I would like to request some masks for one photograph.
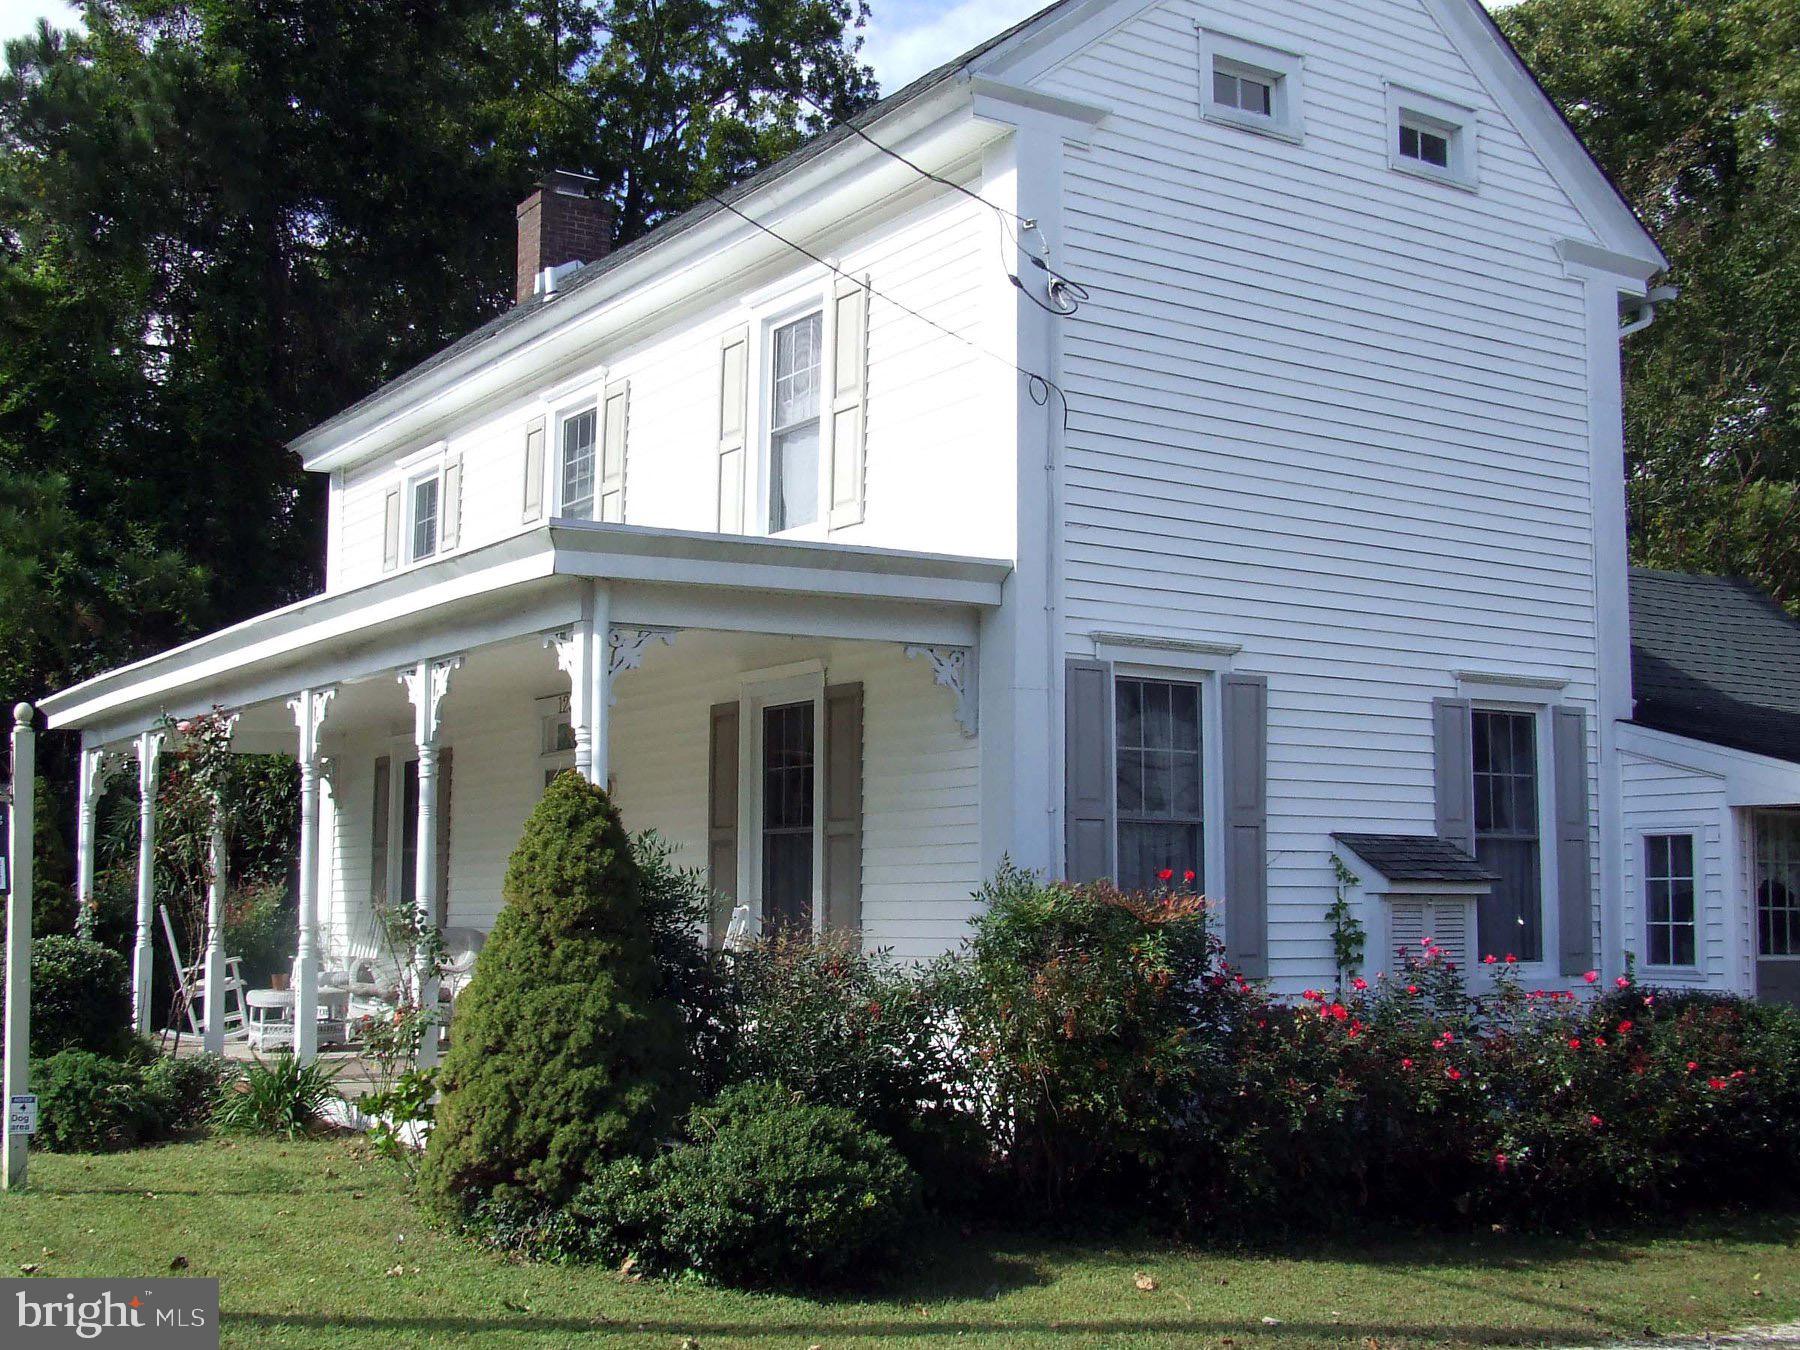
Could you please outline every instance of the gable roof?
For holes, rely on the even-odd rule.
[[[1477,883],[1498,881],[1495,875],[1454,842],[1433,836],[1399,834],[1337,833],[1331,837],[1350,850],[1391,883]]]
[[[1636,700],[1634,723],[1709,743],[1800,763],[1800,624],[1756,586],[1745,580],[1633,568],[1630,579],[1633,683]]]
[[[854,138],[860,132],[980,65],[1005,61],[1009,51],[1055,29],[1073,29],[1088,16],[1118,8],[1144,9],[1162,0],[1055,0],[1049,5],[881,99],[842,123],[823,131],[781,159],[719,194],[665,221],[641,237],[561,279],[555,297],[534,296],[515,305],[418,364],[397,375],[355,403],[298,436],[289,445],[308,461],[329,444],[333,434],[378,404],[401,402],[407,391],[438,370],[476,360],[503,335],[527,323],[554,303],[559,310],[572,310],[568,297],[629,265]],[[1426,0],[1455,40],[1460,33],[1466,58],[1471,44],[1493,59],[1482,63],[1490,81],[1539,136],[1551,139],[1551,170],[1575,196],[1609,217],[1615,229],[1627,228],[1641,239],[1656,264],[1643,263],[1646,273],[1667,264],[1653,237],[1615,182],[1593,157],[1479,0]]]

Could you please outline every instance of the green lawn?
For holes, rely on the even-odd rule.
[[[30,1191],[0,1198],[0,1271],[34,1263],[44,1275],[159,1275],[184,1256],[187,1273],[221,1278],[225,1345],[295,1345],[386,1350],[415,1345],[548,1346],[602,1344],[834,1347],[858,1345],[1221,1345],[1253,1350],[1345,1343],[1368,1350],[1427,1344],[1570,1344],[1800,1317],[1800,1216],[1724,1222],[1629,1241],[1516,1239],[1342,1242],[1283,1257],[1230,1255],[1153,1244],[1078,1246],[1010,1236],[938,1239],[927,1265],[864,1299],[816,1301],[621,1278],[615,1271],[519,1265],[432,1230],[409,1201],[393,1167],[337,1140],[293,1144],[211,1141],[102,1157],[34,1156]],[[1137,1288],[1140,1272],[1156,1281],[1151,1291]]]

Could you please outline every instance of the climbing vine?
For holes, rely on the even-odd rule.
[[[1345,979],[1359,973],[1364,960],[1367,938],[1366,932],[1350,903],[1349,894],[1359,883],[1357,876],[1338,857],[1332,859],[1335,876],[1334,901],[1326,912],[1331,929],[1337,984],[1341,993]]]

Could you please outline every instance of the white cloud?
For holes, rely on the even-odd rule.
[[[866,37],[864,54],[879,78],[883,94],[893,92],[920,75],[982,43],[1044,7],[1045,0],[876,0]]]

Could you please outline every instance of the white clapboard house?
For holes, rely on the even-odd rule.
[[[293,443],[330,489],[325,592],[53,695],[48,721],[83,734],[83,877],[91,876],[92,804],[112,762],[156,774],[160,717],[227,707],[241,749],[297,752],[305,784],[298,991],[369,943],[371,905],[403,898],[458,929],[491,924],[509,851],[549,775],[570,767],[611,787],[630,827],[659,829],[754,926],[844,930],[909,959],[958,944],[980,885],[1003,862],[1142,887],[1166,867],[1218,900],[1233,959],[1287,991],[1331,977],[1330,906],[1344,868],[1381,968],[1389,944],[1429,935],[1461,954],[1512,952],[1534,979],[1618,968],[1630,946],[1621,730],[1632,714],[1620,411],[1620,338],[1652,318],[1662,254],[1474,0],[1065,0],[905,88],[741,186],[609,254],[604,207],[577,177],[555,173],[520,208],[517,306]]]

